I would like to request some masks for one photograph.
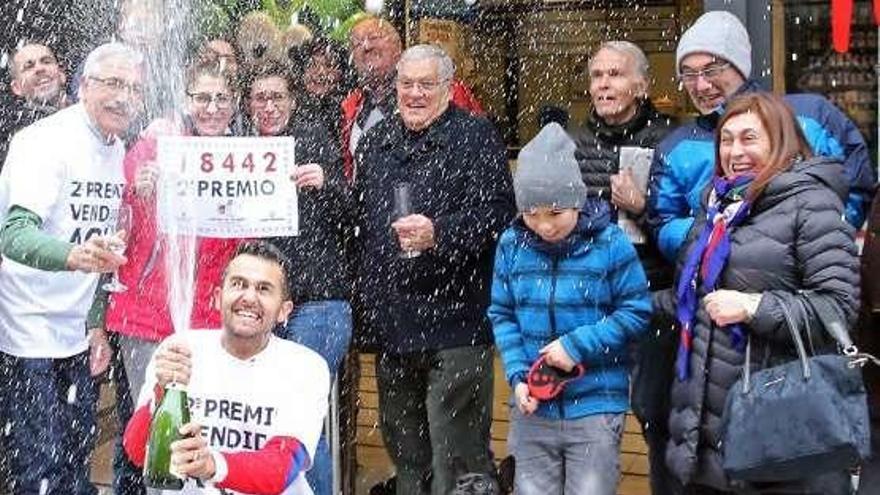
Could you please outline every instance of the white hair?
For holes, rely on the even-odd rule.
[[[127,61],[134,67],[139,67],[143,61],[143,56],[138,52],[127,45],[116,42],[111,42],[99,46],[90,52],[85,61],[83,71],[83,78],[95,76],[100,70],[108,59],[122,59]]]
[[[455,64],[446,52],[439,46],[431,44],[419,44],[406,49],[401,55],[396,67],[399,73],[402,64],[413,61],[419,61],[427,59],[433,59],[437,61],[439,75],[442,80],[448,81],[453,78],[455,71]]]
[[[629,41],[617,40],[603,42],[593,53],[591,57],[591,61],[602,49],[609,49],[628,56],[634,61],[637,73],[644,79],[646,83],[649,81],[649,72],[650,68],[648,60],[643,51],[635,44]]]

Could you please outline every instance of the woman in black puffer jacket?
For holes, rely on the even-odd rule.
[[[797,297],[823,299],[845,322],[854,322],[858,303],[858,260],[851,227],[842,219],[847,189],[842,165],[830,159],[813,158],[790,109],[780,98],[764,93],[751,93],[731,101],[717,131],[716,176],[704,204],[706,209],[692,229],[688,245],[677,272],[675,289],[658,294],[654,305],[676,318],[681,336],[672,391],[669,424],[671,438],[666,453],[667,465],[689,494],[742,493],[772,493],[829,494],[846,493],[847,473],[805,473],[802,481],[747,486],[727,478],[722,468],[720,424],[727,394],[742,372],[745,338],[751,338],[753,367],[760,367],[768,355],[770,365],[797,359],[780,304],[792,307]],[[809,335],[819,352],[834,345],[818,320],[809,322],[815,334]],[[803,317],[816,318],[790,309],[800,329]]]

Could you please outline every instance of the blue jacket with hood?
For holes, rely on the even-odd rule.
[[[594,414],[626,412],[629,392],[627,343],[634,340],[646,329],[651,310],[651,301],[645,274],[632,244],[620,228],[611,222],[607,203],[596,201],[581,212],[576,228],[565,240],[553,244],[547,243],[525,226],[520,216],[501,236],[496,253],[491,303],[488,311],[493,327],[496,344],[503,360],[507,379],[512,387],[525,380],[530,367],[538,358],[540,349],[558,338],[571,358],[587,368],[584,376],[568,384],[558,399],[541,403],[536,414],[552,419],[575,419]]]
[[[695,121],[681,126],[665,138],[657,147],[651,169],[650,190],[647,209],[648,226],[660,250],[667,259],[674,262],[699,209],[703,192],[709,183],[715,168],[715,152],[714,133],[725,108],[719,107],[715,112],[698,117]],[[849,190],[845,213],[847,221],[858,229],[862,225],[876,177],[865,142],[858,129],[839,109],[823,96],[815,94],[793,94],[783,97],[793,110],[809,144],[817,156],[835,157],[843,162]],[[736,94],[761,90],[760,85],[754,81],[747,81]]]

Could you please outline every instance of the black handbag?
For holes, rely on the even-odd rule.
[[[723,444],[723,468],[730,479],[748,482],[783,481],[795,480],[834,471],[842,471],[857,465],[870,454],[869,421],[866,392],[860,367],[868,360],[853,345],[839,320],[829,323],[826,319],[835,313],[827,308],[814,308],[814,312],[824,323],[827,331],[845,349],[845,354],[807,355],[802,338],[784,301],[779,301],[799,359],[750,373],[751,339],[747,344],[743,376],[729,391],[722,418]],[[809,326],[808,314],[801,297],[795,297],[796,306],[804,313],[804,323]],[[780,297],[768,293],[764,296]]]

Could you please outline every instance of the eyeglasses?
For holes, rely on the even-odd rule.
[[[689,84],[695,83],[700,76],[708,80],[713,80],[718,77],[732,65],[726,62],[707,67],[697,71],[689,70],[682,71],[679,76],[682,82]]]
[[[201,108],[207,108],[212,101],[218,109],[224,110],[231,107],[235,98],[230,95],[222,93],[212,94],[204,92],[200,92],[198,93],[188,93],[188,95],[197,106]]]
[[[430,80],[421,81],[405,79],[397,79],[396,83],[399,89],[408,91],[415,88],[425,92],[433,92],[449,81],[444,79],[434,81]]]
[[[107,89],[117,93],[126,92],[139,97],[143,95],[144,91],[144,87],[140,84],[134,83],[130,83],[122,79],[115,77],[100,78],[93,76],[89,76],[89,79],[97,82]]]
[[[277,105],[286,102],[290,98],[289,94],[278,92],[260,92],[252,95],[251,100],[258,106],[266,106],[270,101]]]
[[[358,37],[352,36],[350,39],[353,48],[362,48],[368,41],[371,45],[388,38],[388,33],[382,32],[378,33],[373,33],[363,37]]]

